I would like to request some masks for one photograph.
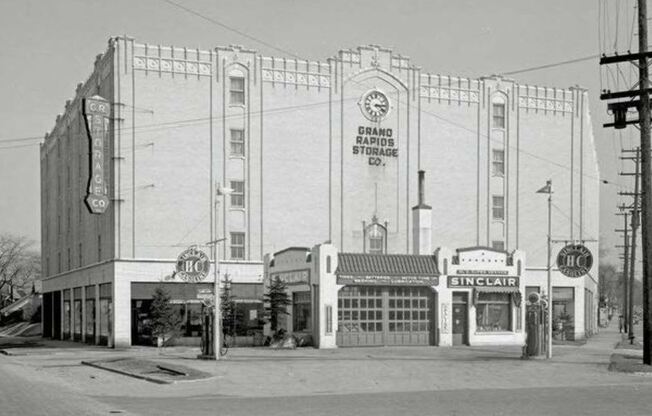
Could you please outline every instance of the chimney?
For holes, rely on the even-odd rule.
[[[424,189],[425,171],[419,169],[418,174],[418,188],[419,192],[418,199],[418,204],[420,205],[424,204],[425,195],[424,193]]]
[[[423,255],[432,254],[431,250],[432,228],[432,209],[429,205],[425,204],[425,171],[421,170],[418,173],[418,204],[412,208],[413,212],[413,254],[419,254]]]

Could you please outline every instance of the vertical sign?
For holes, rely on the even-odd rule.
[[[90,174],[88,190],[88,194],[85,201],[91,213],[96,214],[101,214],[105,212],[109,205],[108,192],[105,176],[105,164],[106,160],[105,145],[107,138],[110,110],[110,105],[108,101],[97,95],[83,100],[82,110],[86,121],[86,125],[90,146]]]

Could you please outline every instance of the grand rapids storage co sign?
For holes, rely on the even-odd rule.
[[[85,201],[91,213],[96,214],[103,214],[109,206],[108,190],[105,179],[106,175],[106,157],[108,145],[107,135],[109,125],[110,103],[102,97],[96,95],[90,98],[83,99],[82,111],[86,121],[86,125],[90,146],[90,175],[88,189],[88,194]]]

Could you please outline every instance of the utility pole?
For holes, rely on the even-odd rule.
[[[633,317],[634,291],[636,255],[636,244],[639,212],[638,208],[640,192],[639,191],[640,169],[640,148],[637,147],[635,161],[636,165],[635,172],[635,182],[634,201],[631,218],[632,237],[631,244],[630,269],[629,274],[629,289],[628,300],[629,304],[628,311],[628,337],[630,344],[634,344]]]
[[[608,104],[608,109],[614,113],[614,123],[605,124],[604,127],[624,128],[629,124],[638,123],[640,127],[641,201],[643,280],[643,364],[652,365],[652,306],[650,302],[652,298],[650,291],[652,287],[652,248],[650,239],[652,238],[652,217],[651,158],[652,154],[650,135],[650,104],[649,95],[652,90],[649,86],[648,57],[652,57],[647,48],[648,39],[647,20],[647,0],[637,0],[638,10],[638,29],[639,49],[638,53],[633,54],[629,52],[623,55],[603,56],[600,60],[600,65],[622,62],[637,62],[639,73],[638,89],[617,92],[605,91],[601,94],[601,98],[606,100],[622,98],[630,99]],[[627,120],[627,112],[628,108],[637,108],[640,120]],[[631,100],[635,97],[639,97],[639,100]]]
[[[649,78],[647,58],[647,45],[648,41],[647,30],[647,0],[638,0],[639,19],[639,52],[641,56],[639,60],[639,85],[641,93],[641,106],[639,112],[641,135],[641,151],[642,191],[643,197],[641,202],[642,218],[643,276],[643,344],[644,355],[643,360],[644,364],[652,365],[652,309],[650,292],[652,281],[652,255],[650,241],[652,230],[652,197],[650,180],[652,171],[651,170],[650,115],[649,90]]]
[[[627,211],[624,210],[624,206],[619,207],[623,212],[616,214],[624,217],[624,228],[614,230],[617,232],[623,232],[624,245],[616,247],[624,249],[623,260],[622,282],[623,288],[623,294],[621,311],[621,315],[623,316],[624,329],[627,333],[629,321],[628,317],[629,307],[629,292],[628,288],[629,284],[628,274],[629,270],[629,240],[628,236],[629,224],[628,219],[629,215]]]

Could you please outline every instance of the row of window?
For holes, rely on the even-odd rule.
[[[505,176],[505,153],[504,149],[492,149],[492,176]],[[492,127],[497,128],[504,129],[506,125],[505,103],[493,103],[492,108]],[[494,220],[505,220],[505,205],[504,196],[500,195],[494,195],[492,199],[492,216]],[[478,315],[478,327],[487,326],[480,321],[486,320],[486,317],[492,314],[497,314],[497,309],[503,310],[494,305],[490,306],[486,306],[480,309]],[[505,250],[505,243],[501,240],[496,240],[492,241],[492,248],[499,250]],[[504,314],[500,312],[501,318],[504,322]]]
[[[69,247],[67,250],[67,266],[64,270],[64,265],[62,259],[62,253],[59,251],[57,254],[56,273],[61,273],[65,271],[73,270],[73,253],[72,248]],[[84,266],[83,259],[83,247],[82,243],[79,243],[77,253],[78,256],[77,261],[77,267],[81,268]],[[97,235],[97,260],[98,262],[102,261],[102,239],[101,235]],[[47,275],[52,274],[54,271],[50,264],[50,258],[51,257],[47,256],[45,265],[46,269],[45,271]]]

